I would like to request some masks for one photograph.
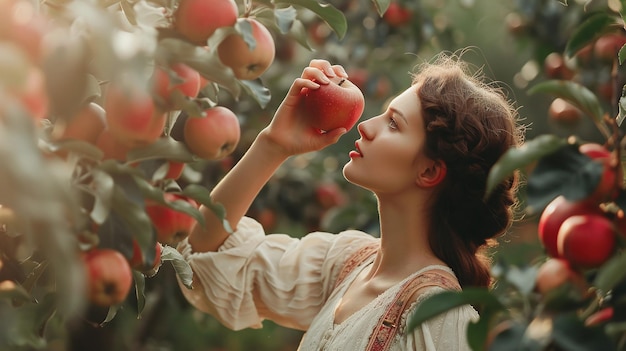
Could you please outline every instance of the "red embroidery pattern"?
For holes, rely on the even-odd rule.
[[[346,278],[353,270],[377,252],[380,246],[379,242],[373,242],[356,251],[356,252],[351,255],[345,263],[336,280],[334,288],[336,289]]]

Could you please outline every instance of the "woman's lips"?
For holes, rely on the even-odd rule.
[[[356,150],[351,151],[349,154],[350,157],[352,158],[363,157],[363,155],[358,144],[358,142],[355,142],[355,148]]]

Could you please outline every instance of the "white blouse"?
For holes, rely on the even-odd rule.
[[[381,316],[399,291],[402,282],[387,290],[340,324],[334,324],[334,312],[346,290],[361,270],[365,268],[374,258],[357,268],[334,290],[335,281],[347,258],[354,252],[368,243],[380,240],[362,231],[350,230],[337,234],[315,232],[298,239],[282,234],[266,234],[259,223],[245,216],[238,225],[237,230],[224,243],[217,252],[195,253],[186,240],[179,244],[178,249],[189,263],[194,273],[193,289],[189,290],[181,284],[182,293],[192,305],[204,312],[209,313],[230,329],[261,328],[263,319],[269,319],[282,326],[306,331],[298,350],[303,351],[333,350],[350,351],[363,351],[368,343],[368,338]],[[400,331],[389,349],[396,351],[411,350],[430,351],[441,350],[470,351],[466,338],[466,329],[469,322],[478,318],[477,312],[469,305],[453,309],[429,320],[408,333],[404,329],[407,317],[424,298],[443,289],[438,287],[431,287],[421,294],[405,313]],[[447,266],[428,266],[405,280],[431,269],[442,269],[452,273]]]

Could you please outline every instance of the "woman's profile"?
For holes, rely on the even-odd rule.
[[[516,109],[503,92],[474,72],[456,55],[442,54],[413,73],[412,84],[391,100],[385,111],[358,124],[359,137],[342,172],[346,180],[373,193],[378,203],[379,237],[350,228],[340,233],[314,232],[297,239],[285,234],[266,234],[260,224],[245,215],[252,202],[277,169],[291,156],[319,150],[336,142],[346,131],[342,128],[321,133],[308,125],[298,114],[299,93],[303,88],[316,89],[334,76],[348,77],[343,68],[323,60],[313,60],[295,80],[269,125],[261,131],[243,157],[212,191],[211,198],[225,207],[227,220],[235,230],[230,236],[210,209],[201,208],[207,222],[206,226],[196,225],[190,236],[177,247],[194,271],[194,289],[181,288],[188,301],[200,310],[211,314],[230,329],[259,328],[265,318],[283,326],[306,331],[298,350],[469,350],[466,339],[466,325],[478,317],[477,310],[468,305],[448,311],[411,330],[406,329],[407,316],[428,296],[448,289],[457,290],[472,286],[485,287],[490,286],[489,261],[484,254],[492,239],[506,232],[512,222],[516,199],[517,175],[507,178],[485,199],[486,180],[490,169],[504,152],[522,142]]]

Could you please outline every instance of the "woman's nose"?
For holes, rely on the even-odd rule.
[[[368,120],[361,122],[357,125],[357,129],[362,138],[367,139],[371,139],[372,135],[371,134],[370,127],[369,125],[371,120]]]

